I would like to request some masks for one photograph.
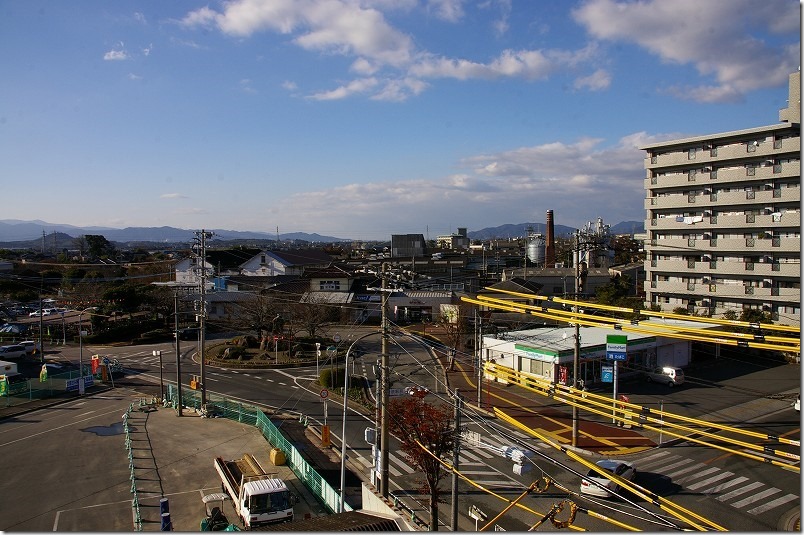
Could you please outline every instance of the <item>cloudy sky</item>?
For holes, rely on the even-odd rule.
[[[511,223],[544,223],[546,210],[553,209],[556,224],[578,227],[601,216],[607,224],[644,219],[644,145],[655,141],[774,124],[786,104],[788,76],[800,67],[800,4],[793,0],[581,0],[208,0],[200,1],[0,0],[0,173],[4,200],[0,218],[110,227],[149,226],[313,233],[353,239],[389,239],[391,234],[420,233],[433,237],[465,227],[470,231]]]

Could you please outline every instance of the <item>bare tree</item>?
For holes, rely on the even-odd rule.
[[[454,368],[455,358],[456,354],[462,343],[465,336],[468,331],[468,307],[461,305],[442,305],[439,317],[436,322],[443,330],[446,344],[450,349],[449,368],[451,372]]]
[[[294,324],[303,327],[307,332],[310,337],[314,337],[318,329],[325,323],[336,320],[339,309],[331,306],[331,304],[322,297],[315,295],[315,293],[310,293],[305,295],[305,301],[296,303],[289,306],[292,316]]]
[[[394,398],[389,403],[390,430],[401,440],[401,450],[411,465],[419,468],[424,475],[424,479],[420,481],[422,485],[421,492],[429,495],[430,521],[430,531],[438,531],[438,507],[440,492],[439,483],[448,473],[439,461],[453,451],[455,433],[452,408],[446,405],[438,406],[427,403],[419,395],[405,398]]]

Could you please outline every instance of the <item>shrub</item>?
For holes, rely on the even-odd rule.
[[[320,370],[319,379],[319,383],[323,386],[330,388],[343,387],[344,373],[343,368],[338,368],[333,371],[331,368],[325,368]],[[354,380],[350,377],[350,383]]]

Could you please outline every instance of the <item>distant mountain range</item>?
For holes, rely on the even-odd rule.
[[[137,243],[144,245],[165,244],[190,244],[196,231],[171,227],[129,227],[121,229],[108,227],[79,227],[63,224],[56,224],[42,221],[0,220],[0,247],[9,248],[41,248],[43,236],[47,247],[59,250],[64,247],[63,243],[83,235],[102,235],[111,242],[128,244]],[[529,229],[538,234],[545,234],[545,223],[522,223],[520,224],[509,224],[468,232],[468,238],[484,240],[496,238],[513,238],[527,235]],[[205,229],[213,232],[216,240],[230,241],[237,240],[276,241],[278,235],[262,232],[238,231],[219,229]],[[352,239],[297,232],[281,234],[278,237],[281,241],[304,241],[314,243],[332,243],[353,241]],[[631,234],[644,232],[644,221],[625,221],[611,227],[612,234]],[[555,236],[568,236],[574,232],[574,228],[555,224]]]

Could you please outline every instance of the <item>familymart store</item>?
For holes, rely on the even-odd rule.
[[[563,384],[571,384],[575,349],[575,327],[551,328],[509,332],[501,338],[484,336],[481,348],[481,359],[547,380]],[[611,366],[611,361],[606,360],[607,335],[616,334],[627,336],[626,348],[627,360],[620,363],[620,378],[638,370],[659,365],[686,366],[690,363],[691,341],[591,327],[581,327],[580,332],[579,377],[586,385],[602,381],[604,366]]]

